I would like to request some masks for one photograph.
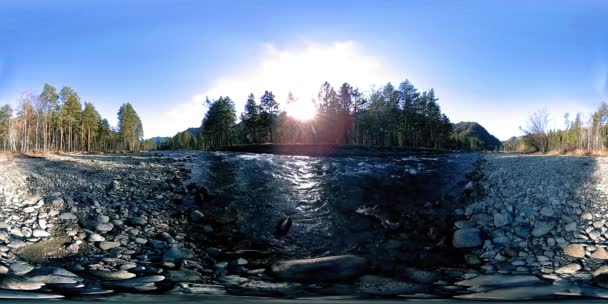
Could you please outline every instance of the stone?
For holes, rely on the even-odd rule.
[[[482,261],[477,255],[469,253],[464,255],[465,262],[470,265],[481,265],[482,263]]]
[[[121,243],[117,242],[102,241],[98,243],[99,248],[103,250],[108,250],[114,248],[116,248],[120,246],[120,244]]]
[[[15,263],[11,263],[9,267],[10,273],[20,276],[28,273],[34,269],[35,268],[31,265],[27,263],[23,262],[13,262]]]
[[[57,294],[39,293],[28,292],[26,291],[10,290],[0,290],[0,299],[11,300],[22,300],[45,299],[57,299],[62,298],[65,296]]]
[[[526,286],[533,285],[544,284],[544,281],[535,276],[531,275],[512,275],[494,274],[489,275],[481,275],[471,279],[460,281],[454,284],[460,286],[475,287],[484,286],[501,287]]]
[[[165,252],[162,259],[164,261],[177,261],[185,259],[189,259],[193,257],[195,255],[194,254],[191,250],[183,248],[180,248],[175,245],[173,245],[170,249]]]
[[[62,268],[56,267],[48,267],[44,267],[36,269],[29,274],[29,280],[33,282],[43,283],[48,284],[75,284],[82,281],[83,279],[73,273]]]
[[[422,284],[431,284],[441,279],[441,275],[438,272],[427,270],[418,269],[410,267],[408,267],[399,271],[401,275],[405,279],[409,282],[412,282]]]
[[[128,279],[120,280],[116,280],[104,282],[101,284],[107,287],[112,288],[131,290],[140,291],[152,291],[157,289],[155,283],[165,280],[165,277],[160,275],[155,275],[153,276],[147,276]]]
[[[555,273],[560,274],[573,274],[580,270],[582,268],[580,264],[576,263],[572,263],[567,265],[566,265],[556,269],[555,272]]]
[[[564,230],[568,232],[575,232],[577,229],[577,223],[575,222],[571,222],[564,226]]]
[[[575,244],[572,244],[565,246],[563,250],[566,255],[577,258],[581,258],[585,257],[585,249],[583,245]]]
[[[96,218],[98,222],[103,223],[108,223],[110,221],[110,217],[106,215],[100,215],[102,214],[98,215],[97,216]]]
[[[571,284],[562,284],[558,285],[525,286],[518,287],[502,288],[493,290],[486,292],[475,293],[462,295],[453,296],[457,299],[472,300],[485,300],[508,301],[518,301],[553,298],[559,295],[571,294],[570,289],[576,287]]]
[[[95,230],[99,232],[108,232],[112,230],[113,228],[113,224],[109,223],[102,222],[98,222],[95,226]]]
[[[522,238],[529,238],[531,234],[531,229],[529,225],[525,224],[517,224],[519,225],[514,225],[513,230],[516,235]]]
[[[87,238],[89,242],[100,242],[105,241],[105,237],[102,236],[98,234],[94,233],[90,234]]]
[[[25,291],[30,290],[36,290],[40,289],[45,285],[44,283],[32,282],[19,277],[12,276],[8,276],[3,278],[0,282],[0,289],[17,290],[21,290]]]
[[[605,248],[601,247],[599,247],[591,254],[591,258],[596,259],[603,260],[607,260],[608,258],[608,252]]]
[[[166,276],[167,281],[176,283],[179,282],[193,282],[201,280],[201,274],[195,271],[186,269],[183,269],[179,270],[171,270],[167,271]]]
[[[555,211],[550,207],[546,207],[546,206],[542,208],[541,207],[540,214],[544,216],[549,217],[553,216],[555,213]]]
[[[198,222],[204,219],[204,214],[199,210],[193,210],[190,215],[191,220],[194,222]]]
[[[74,214],[70,213],[62,213],[59,215],[59,219],[64,221],[77,220],[77,218]]]
[[[471,248],[481,246],[482,242],[480,229],[476,228],[467,228],[465,229],[460,229],[455,231],[453,235],[452,243],[455,248]]]
[[[141,217],[133,217],[129,219],[128,223],[133,226],[143,226],[147,224],[147,220],[145,218]]]
[[[399,281],[394,279],[372,275],[365,275],[359,281],[360,293],[377,296],[392,296],[413,294],[423,292],[429,289],[428,285],[425,285],[408,282]]]
[[[233,287],[231,293],[242,296],[267,297],[296,298],[301,295],[306,295],[305,287],[300,283],[286,282],[276,282],[278,283],[259,281],[248,281]]]
[[[97,271],[92,271],[88,272],[89,275],[102,280],[123,280],[127,279],[134,278],[136,275],[127,271],[121,270],[117,271],[95,270]]]
[[[511,215],[510,215],[506,213],[496,213],[494,216],[494,223],[496,227],[500,227],[511,224],[513,220],[512,219]]]
[[[368,267],[367,259],[353,255],[343,255],[341,256],[331,256],[319,258],[296,260],[279,261],[270,266],[269,273],[279,279],[286,281],[305,281],[318,282],[341,281],[355,278],[367,271]]]
[[[599,267],[592,272],[593,277],[595,277],[599,276],[603,274],[608,274],[608,265],[603,265]]]
[[[536,222],[532,231],[532,235],[536,237],[542,236],[550,232],[555,228],[556,224],[556,222],[552,221],[536,221]]]
[[[49,237],[50,235],[51,234],[46,231],[41,229],[34,229],[32,235],[35,237]]]

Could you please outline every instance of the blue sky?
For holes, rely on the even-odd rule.
[[[123,102],[131,102],[142,118],[145,136],[170,135],[191,126],[199,126],[205,110],[201,105],[204,97],[231,96],[241,111],[247,94],[252,91],[258,98],[265,89],[276,91],[278,100],[285,100],[288,91],[295,91],[298,98],[309,99],[324,80],[328,80],[336,87],[346,80],[364,90],[390,81],[396,85],[407,77],[421,90],[434,88],[442,108],[454,122],[466,120],[478,121],[502,140],[519,133],[519,128],[534,110],[548,108],[554,127],[562,127],[564,112],[591,112],[608,96],[608,1],[212,1],[26,1],[0,0],[0,103],[15,103],[24,92],[39,93],[45,81],[59,88],[68,84],[79,93],[83,101],[92,101],[104,116],[114,123],[117,109]]]

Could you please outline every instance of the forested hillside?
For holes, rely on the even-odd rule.
[[[70,87],[65,86],[58,93],[55,87],[45,84],[40,95],[25,94],[20,98],[18,107],[14,109],[8,104],[0,108],[0,147],[3,151],[24,152],[35,150],[46,151],[50,150],[73,151],[103,151],[126,150],[133,151],[155,147],[150,143],[143,143],[143,128],[141,120],[133,107],[130,103],[123,104],[118,111],[118,128],[112,128],[107,119],[102,118],[92,102],[84,102],[84,108],[78,93]]]
[[[456,143],[460,145],[459,148],[463,149],[478,150],[495,150],[500,148],[501,144],[500,140],[489,133],[486,129],[476,122],[461,122],[454,125],[453,132],[453,137]]]

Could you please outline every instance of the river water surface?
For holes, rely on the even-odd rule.
[[[191,181],[206,186],[215,197],[212,204],[233,211],[238,220],[238,231],[254,244],[270,249],[277,258],[305,258],[350,253],[371,257],[376,261],[397,260],[419,265],[437,265],[436,255],[441,253],[443,262],[449,263],[449,238],[452,225],[451,216],[466,183],[465,175],[474,169],[474,163],[480,156],[476,153],[457,153],[375,158],[371,157],[317,157],[219,152],[171,152],[170,156],[193,156],[188,165],[192,171]],[[287,217],[293,218],[293,225],[286,237],[275,236],[276,223]]]

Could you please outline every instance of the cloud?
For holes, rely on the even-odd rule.
[[[346,81],[364,91],[368,90],[373,84],[382,84],[396,79],[381,59],[366,52],[354,41],[337,41],[325,44],[313,42],[303,43],[300,47],[281,48],[273,44],[266,44],[260,45],[261,54],[257,60],[239,70],[236,74],[222,75],[211,82],[199,92],[193,94],[190,100],[176,105],[162,116],[155,115],[154,124],[146,124],[146,136],[171,135],[190,127],[199,126],[206,110],[202,105],[206,97],[213,99],[222,96],[229,96],[235,102],[237,113],[242,111],[248,95],[253,92],[258,100],[265,90],[272,90],[279,103],[286,100],[288,93],[292,91],[296,98],[306,100],[315,98],[322,83],[326,81],[337,87]]]
[[[337,87],[344,82],[348,82],[363,89],[367,89],[372,85],[386,82],[390,80],[390,73],[379,58],[366,53],[355,41],[338,41],[329,44],[311,43],[306,43],[300,48],[281,49],[274,45],[270,44],[263,45],[263,55],[251,68],[243,70],[239,75],[228,75],[215,80],[200,96],[208,96],[212,98],[229,95],[236,102],[240,111],[249,93],[253,93],[258,97],[266,90],[272,90],[279,102],[284,101],[290,91],[299,99],[310,99],[315,97],[321,84],[326,81]]]

